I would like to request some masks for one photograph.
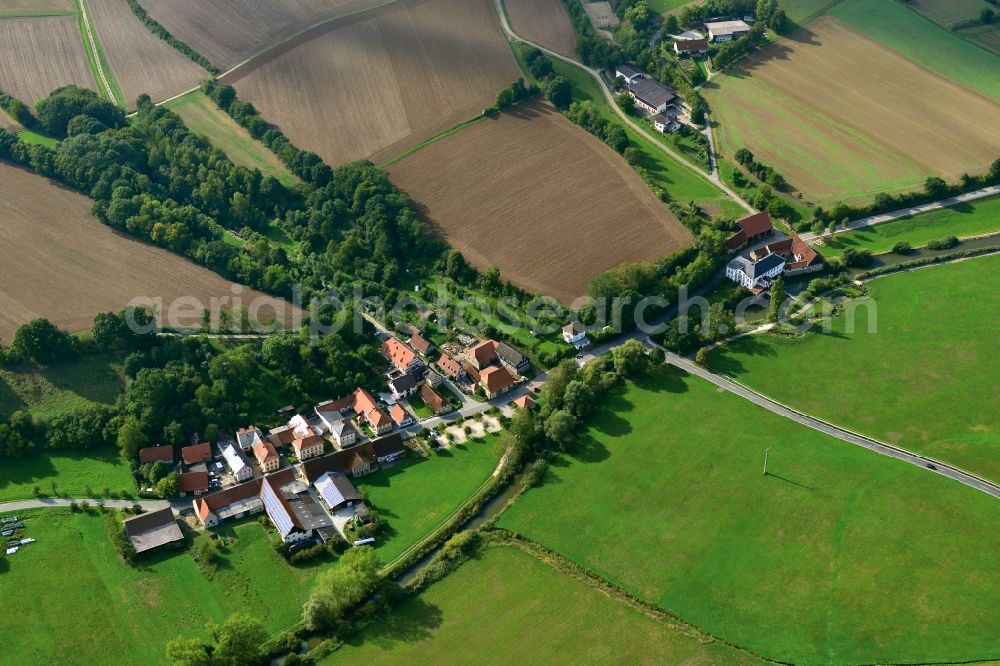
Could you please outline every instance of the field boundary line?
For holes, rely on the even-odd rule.
[[[102,50],[98,44],[92,24],[85,4],[86,0],[77,0],[77,5],[79,9],[79,16],[88,45],[88,60],[91,60],[92,68],[97,74],[95,82],[103,85],[110,101],[117,103],[125,103],[120,92],[116,96],[117,82],[112,86],[105,71],[105,65]],[[110,76],[114,79],[113,71]]]
[[[380,169],[384,169],[410,156],[424,148],[429,146],[438,141],[459,132],[468,127],[487,119],[487,116],[482,113],[474,117],[449,128],[394,157],[389,160],[378,165]]]

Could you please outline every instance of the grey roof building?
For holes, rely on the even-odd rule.
[[[654,113],[660,113],[678,97],[669,87],[655,80],[644,78],[631,82],[628,87],[629,93],[641,106]]]

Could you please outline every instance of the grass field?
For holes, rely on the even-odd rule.
[[[253,139],[247,131],[219,108],[201,92],[193,92],[163,105],[179,115],[191,130],[207,138],[216,147],[223,151],[234,163],[250,168],[257,168],[266,176],[273,176],[286,185],[292,185],[297,181],[273,152],[261,143]]]
[[[594,79],[582,68],[553,59],[553,66],[556,73],[568,79],[572,87],[574,101],[590,101],[606,120],[611,120],[622,126],[629,138],[630,144],[640,151],[639,166],[646,170],[650,177],[676,200],[683,203],[692,202],[732,217],[739,217],[745,214],[744,209],[727,197],[708,181],[694,173],[658,148],[653,141],[624,125],[612,109]],[[515,50],[524,50],[524,45],[515,45]]]
[[[908,4],[913,9],[945,28],[952,29],[974,21],[978,22],[980,18],[980,12],[986,6],[984,0],[910,0]]]
[[[207,307],[212,297],[232,297],[232,283],[215,274],[165,250],[133,240],[98,222],[91,213],[92,202],[87,198],[31,173],[5,163],[0,163],[0,180],[5,184],[0,193],[0,219],[4,220],[3,258],[5,279],[0,283],[0,339],[10,341],[19,325],[38,317],[47,317],[54,323],[73,332],[89,329],[96,313],[123,309],[133,298],[162,298],[161,313],[168,313],[174,300],[181,297],[194,297]],[[261,317],[269,317],[280,307],[291,317],[291,306],[283,301],[245,288],[241,295],[244,306],[259,296],[274,306],[261,309]],[[182,318],[188,325],[201,325],[201,308],[196,313]],[[58,266],[59,270],[41,270],[46,266]],[[193,312],[185,306],[182,312]]]
[[[689,4],[692,0],[649,0],[647,3],[650,9],[658,13],[665,14],[671,12],[684,6],[685,4]]]
[[[821,15],[831,6],[841,0],[779,0],[780,7],[785,10],[788,17],[797,24],[802,25],[816,18]]]
[[[71,84],[95,90],[95,85],[84,49],[75,15],[41,18],[10,18],[0,19],[0,89],[20,99],[31,107],[38,100],[48,96],[56,88]]]
[[[715,642],[706,642],[633,609],[513,547],[492,547],[454,572],[396,609],[386,621],[376,621],[369,630],[320,663],[324,664],[473,663],[479,662],[533,664],[571,663],[690,664],[746,664],[759,662],[728,646]]]
[[[554,297],[568,305],[586,292],[589,279],[625,261],[652,261],[690,244],[691,235],[647,187],[628,164],[608,146],[546,105],[535,102],[512,108],[499,117],[476,124],[423,149],[390,167],[391,178],[421,206],[447,243],[460,251],[480,271],[498,265],[503,278],[528,291]]]
[[[16,459],[5,459],[0,467],[0,502],[34,498],[33,487],[38,485],[42,493],[50,496],[87,497],[87,488],[100,495],[105,487],[116,493],[127,491],[131,496],[135,491],[135,484],[127,466],[122,463],[115,449],[79,453],[47,453]],[[52,483],[57,486],[54,492]]]
[[[898,52],[919,65],[995,100],[1000,100],[1000,57],[965,41],[957,36],[921,17],[900,2],[877,0],[846,0],[829,9],[829,14],[860,33]],[[994,146],[1000,148],[1000,141]]]
[[[239,611],[254,615],[273,633],[298,619],[316,569],[292,569],[273,551],[259,525],[251,523],[235,528],[238,539],[212,578],[206,576],[187,552],[170,550],[142,559],[137,569],[122,565],[107,536],[103,517],[75,515],[63,510],[48,509],[30,514],[24,533],[39,541],[8,559],[3,577],[4,590],[31,590],[31,613],[4,613],[0,623],[4,636],[4,659],[14,664],[57,662],[63,664],[129,663],[140,664],[165,663],[165,644],[176,635],[205,636],[207,622],[222,622],[229,614]],[[99,640],[94,637],[95,627],[100,627]]]
[[[472,117],[493,103],[496,93],[519,77],[519,70],[503,38],[492,0],[428,0],[418,3],[398,3],[335,22],[313,35],[294,40],[252,66],[221,80],[235,86],[241,98],[254,104],[265,119],[279,126],[296,146],[315,151],[331,165],[368,157],[378,164]]]
[[[800,664],[837,663],[921,663],[998,658],[996,636],[1000,630],[1000,572],[994,562],[1000,543],[1000,520],[995,499],[930,472],[827,437],[671,368],[604,397],[576,454],[551,466],[542,485],[529,491],[500,517],[499,526],[518,531],[712,634],[771,659]],[[762,476],[763,455],[769,447],[769,475]],[[826,391],[827,401],[846,392]],[[809,380],[822,374],[810,368]]]
[[[561,0],[503,0],[513,29],[520,35],[555,52],[575,58],[576,36],[571,22]]]
[[[472,442],[435,453],[429,459],[410,456],[405,462],[358,479],[357,486],[366,490],[370,502],[386,520],[387,526],[378,538],[375,549],[383,563],[388,563],[417,541],[431,532],[487,479],[497,464],[494,448],[496,436],[489,436],[482,442]]]
[[[42,145],[51,148],[55,147],[59,142],[59,140],[31,130],[25,130],[17,132],[18,138],[25,143]]]
[[[45,419],[94,404],[113,404],[123,387],[117,365],[121,359],[116,354],[88,354],[77,359],[45,367],[26,365],[10,368],[0,368],[0,419],[6,419],[14,411],[25,410],[38,418]]]
[[[959,205],[877,225],[872,227],[835,235],[825,241],[825,246],[821,250],[825,257],[841,256],[846,248],[866,249],[876,253],[888,252],[899,241],[907,241],[914,247],[921,247],[930,241],[952,235],[960,238],[996,232],[1000,232],[1000,196]]]
[[[209,75],[206,71],[149,31],[131,11],[125,0],[86,0],[88,10],[92,25],[108,63],[120,88],[127,108],[134,109],[136,98],[143,93],[149,94],[154,103],[198,85],[200,81]]]
[[[823,17],[763,50],[705,86],[704,92],[720,125],[717,135],[721,153],[730,158],[740,147],[749,147],[760,161],[774,167],[813,204],[825,205],[841,200],[855,202],[871,200],[877,192],[896,192],[919,187],[928,174],[956,180],[963,172],[983,172],[1000,151],[1000,126],[996,122],[1000,108],[994,101],[922,67],[893,50],[863,36],[832,17]]]
[[[846,317],[836,317],[832,334],[813,334],[797,341],[758,336],[735,342],[713,356],[713,368],[732,375],[759,390],[807,412],[908,449],[914,450],[952,463],[995,480],[1000,480],[1000,398],[996,378],[999,368],[988,331],[1000,301],[996,272],[1000,266],[1000,257],[992,256],[880,278],[870,283],[871,294],[877,305],[877,334],[867,334],[869,315],[864,307],[857,312],[855,333],[845,331]],[[809,382],[798,381],[796,369],[809,368]],[[924,382],[932,384],[932,391],[917,387]]]

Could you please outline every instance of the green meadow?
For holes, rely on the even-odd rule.
[[[519,532],[709,633],[769,659],[799,664],[844,663],[920,663],[998,658],[1000,575],[994,556],[1000,547],[1000,515],[994,498],[918,467],[887,458],[806,428],[675,369],[663,368],[604,397],[575,452],[554,462],[540,486],[532,489],[501,516],[499,526]],[[823,373],[801,362],[795,365],[799,388]],[[765,451],[769,451],[768,475],[761,474]],[[826,391],[826,400],[845,393]]]
[[[5,459],[0,462],[0,498],[2,502],[34,498],[33,490],[36,484],[44,495],[80,498],[87,497],[88,489],[99,496],[105,488],[116,494],[126,490],[130,496],[135,492],[135,483],[128,468],[121,460],[116,449],[109,448],[98,451],[80,452],[48,452],[17,459]]]
[[[8,368],[0,368],[0,419],[6,419],[15,411],[26,411],[39,418],[45,419],[96,404],[112,405],[123,388],[123,381],[118,368],[121,357],[113,353],[84,354],[75,359],[47,366],[41,366],[25,363]]]

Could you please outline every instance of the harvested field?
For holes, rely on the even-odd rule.
[[[0,19],[0,89],[32,105],[38,100],[48,96],[55,88],[71,84],[94,89],[95,85],[90,70],[75,15],[57,17]]]
[[[497,119],[480,122],[424,148],[389,168],[392,179],[424,209],[445,240],[480,270],[496,264],[504,278],[529,291],[553,296],[566,303],[586,293],[588,281],[596,274],[624,262],[646,261],[661,257],[690,243],[692,238],[619,155],[591,135],[548,107],[538,103],[517,107]]]
[[[150,15],[177,37],[199,52],[223,70],[227,70],[260,50],[289,37],[301,30],[320,21],[382,4],[387,0],[211,0],[142,0],[142,5]]]
[[[0,127],[11,132],[16,133],[24,129],[17,121],[12,118],[4,111],[0,110]]]
[[[75,8],[71,0],[0,0],[0,16],[30,16],[63,13],[73,13]]]
[[[620,22],[609,2],[583,2],[583,7],[593,26],[597,30],[618,28]]]
[[[134,297],[162,297],[165,309],[175,297],[194,296],[207,306],[210,298],[231,296],[233,292],[229,281],[176,255],[121,235],[97,221],[90,213],[92,201],[34,174],[5,163],[0,163],[0,227],[4,241],[4,278],[0,286],[0,339],[11,340],[16,327],[34,318],[44,317],[71,331],[89,330],[95,313],[122,309]],[[244,288],[240,296],[245,307],[260,293]],[[192,317],[183,323],[198,325],[202,311],[196,308]],[[275,311],[265,307],[260,313],[265,318]],[[272,303],[288,306],[278,299],[265,297]]]
[[[313,150],[333,165],[365,157],[378,163],[399,155],[409,148],[480,113],[493,102],[496,92],[522,75],[506,41],[502,37],[492,0],[428,0],[421,2],[403,2],[338,22],[306,40],[282,47],[270,60],[241,70],[222,81],[234,84],[241,98],[254,104],[265,119],[277,125],[300,148]]]
[[[86,0],[90,17],[107,59],[121,88],[128,108],[134,110],[136,97],[145,92],[156,102],[197,86],[201,80],[208,77],[208,72],[147,30],[140,20],[132,13],[125,0]]]
[[[521,36],[566,56],[575,57],[576,36],[571,22],[561,0],[505,0],[505,4],[512,26]]]
[[[880,191],[895,192],[917,188],[929,174],[955,180],[964,172],[983,172],[1000,151],[1000,104],[921,67],[892,50],[862,36],[831,17],[823,17],[768,48],[736,70],[717,78],[703,89],[721,126],[719,136],[722,153],[729,156],[745,145],[763,162],[777,169],[814,204],[869,200]]]

